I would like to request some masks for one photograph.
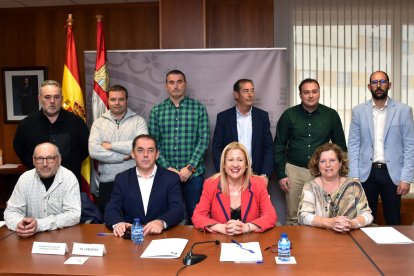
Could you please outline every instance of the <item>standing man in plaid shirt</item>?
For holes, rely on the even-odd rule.
[[[172,70],[166,74],[166,89],[169,94],[169,98],[165,100],[160,104],[152,108],[149,120],[149,133],[156,138],[159,146],[160,153],[157,162],[161,166],[175,172],[179,175],[181,182],[181,188],[185,201],[187,217],[187,224],[192,225],[191,219],[194,209],[200,198],[203,186],[204,178],[205,165],[203,157],[208,147],[209,141],[209,128],[208,115],[205,106],[199,102],[186,96],[186,78],[183,72],[176,70]]]

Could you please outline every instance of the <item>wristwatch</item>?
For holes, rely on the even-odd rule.
[[[187,168],[190,172],[195,173],[196,172],[196,168],[190,165],[187,165]]]

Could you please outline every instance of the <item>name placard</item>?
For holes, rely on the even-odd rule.
[[[105,246],[102,244],[92,244],[78,243],[74,243],[73,245],[72,254],[75,255],[95,256],[102,256],[105,254],[106,254]]]
[[[65,255],[66,252],[68,252],[68,248],[66,243],[62,243],[44,242],[33,242],[32,250],[32,254],[42,254],[61,255]]]

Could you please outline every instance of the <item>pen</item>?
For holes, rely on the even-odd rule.
[[[96,234],[99,236],[112,236],[115,234],[111,233],[101,232]]]
[[[251,253],[255,253],[253,250],[246,248],[243,247],[240,243],[233,239],[232,238],[231,242],[237,244],[239,247],[240,248],[247,251]]]

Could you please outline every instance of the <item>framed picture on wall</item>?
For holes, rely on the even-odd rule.
[[[3,99],[4,105],[4,117],[5,123],[15,123],[23,119],[28,115],[38,110],[39,110],[38,94],[40,86],[45,79],[47,79],[47,67],[43,66],[37,67],[6,67],[2,68],[3,76],[3,87],[4,95]]]

